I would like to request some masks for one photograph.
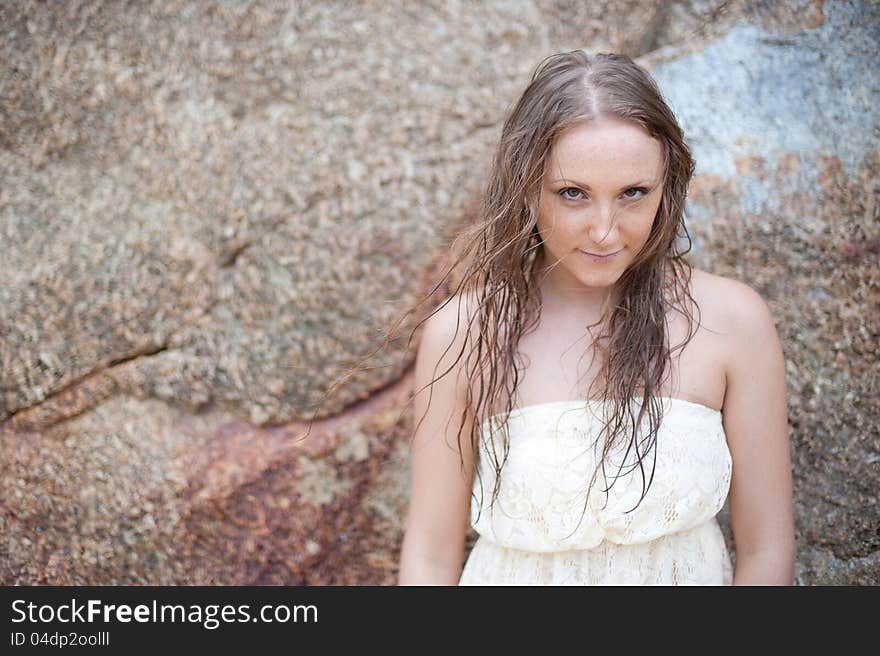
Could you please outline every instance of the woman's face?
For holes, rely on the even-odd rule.
[[[661,142],[635,123],[614,118],[601,117],[586,121],[562,133],[550,151],[543,175],[537,223],[543,243],[543,263],[548,266],[547,281],[559,295],[575,298],[584,292],[607,290],[619,279],[648,239],[662,197],[663,169],[663,150]],[[610,258],[590,257],[586,252],[597,256],[613,254]]]

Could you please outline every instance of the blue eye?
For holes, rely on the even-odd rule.
[[[631,199],[637,199],[642,197],[647,194],[648,190],[642,187],[635,187],[627,190],[623,194],[626,198]],[[629,196],[630,192],[638,192],[640,195],[630,195]]]
[[[568,187],[560,190],[559,194],[565,199],[570,200],[577,200],[578,198],[567,195],[566,192],[573,191],[580,195],[581,191],[573,187]]]

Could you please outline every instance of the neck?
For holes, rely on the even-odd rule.
[[[602,287],[588,287],[574,280],[558,267],[547,266],[543,251],[538,257],[537,271],[537,285],[540,290],[543,312],[555,313],[587,319],[593,323],[606,311],[610,311],[611,305],[617,298],[618,294],[614,286]]]

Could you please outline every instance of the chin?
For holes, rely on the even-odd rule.
[[[576,277],[584,286],[601,288],[610,286],[616,283],[620,277],[620,272],[617,270],[612,271],[591,273],[585,275],[582,273]]]

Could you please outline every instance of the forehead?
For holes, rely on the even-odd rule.
[[[663,149],[661,142],[636,123],[613,118],[602,117],[580,123],[562,133],[551,149],[547,163],[546,173],[551,181],[562,177],[588,184],[624,184],[638,180],[653,180],[662,175]]]

